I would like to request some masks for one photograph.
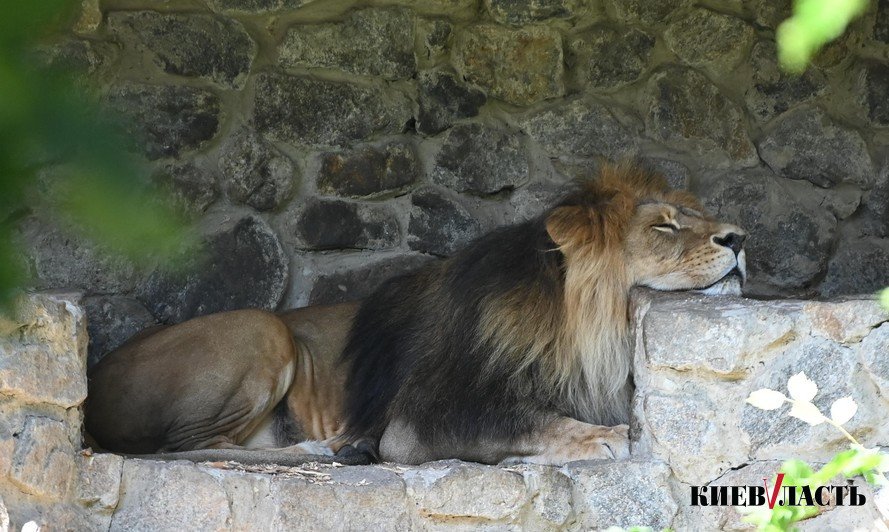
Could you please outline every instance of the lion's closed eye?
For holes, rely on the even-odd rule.
[[[655,230],[667,233],[675,233],[679,231],[679,227],[673,223],[660,223],[650,226]]]

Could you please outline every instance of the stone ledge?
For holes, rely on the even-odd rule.
[[[889,317],[870,299],[847,299],[828,302],[748,300],[640,291],[634,298],[634,368],[635,382],[632,459],[622,462],[577,462],[558,468],[536,466],[496,467],[448,460],[410,468],[389,464],[366,467],[306,466],[295,468],[273,466],[245,467],[229,463],[158,462],[79,452],[81,384],[86,338],[77,296],[35,295],[26,303],[19,322],[37,324],[5,339],[0,355],[0,380],[5,387],[0,397],[0,522],[7,511],[13,528],[33,519],[52,528],[95,530],[312,529],[384,529],[389,530],[486,529],[583,530],[644,525],[659,529],[737,529],[745,527],[735,509],[689,507],[691,484],[757,485],[776,472],[782,459],[801,458],[817,464],[846,445],[826,427],[810,427],[779,412],[760,412],[742,402],[751,390],[766,386],[783,390],[788,376],[803,369],[821,388],[816,403],[824,409],[836,397],[851,395],[861,407],[848,428],[867,446],[889,444],[885,412],[889,409]],[[871,502],[862,508],[833,508],[803,523],[803,529],[872,527],[881,516]],[[71,371],[61,394],[22,365],[34,348],[54,353],[63,364],[47,369],[49,376]]]

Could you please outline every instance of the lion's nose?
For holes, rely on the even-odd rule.
[[[741,250],[747,235],[731,232],[723,236],[714,235],[712,239],[715,244],[729,248],[737,255]]]

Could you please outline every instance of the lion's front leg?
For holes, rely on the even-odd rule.
[[[528,463],[551,465],[560,465],[571,461],[599,459],[623,459],[629,457],[628,425],[621,425],[610,427],[589,424],[567,417],[559,417],[542,429],[523,439],[518,446],[516,454],[503,460],[503,464]]]

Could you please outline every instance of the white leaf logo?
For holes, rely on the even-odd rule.
[[[831,418],[834,422],[841,425],[847,422],[856,414],[858,406],[855,401],[850,397],[845,397],[835,401],[832,405],[830,410]]]
[[[806,376],[804,372],[800,372],[800,373],[793,375],[788,381],[787,385],[790,396],[797,401],[809,402],[814,398],[818,391],[818,388],[816,384]]]
[[[787,398],[783,394],[774,390],[764,388],[752,392],[746,400],[746,402],[757,408],[764,410],[773,410],[779,408]]]
[[[823,423],[826,419],[820,411],[813,403],[798,401],[793,403],[793,406],[789,413],[790,416],[795,417],[813,426]]]

